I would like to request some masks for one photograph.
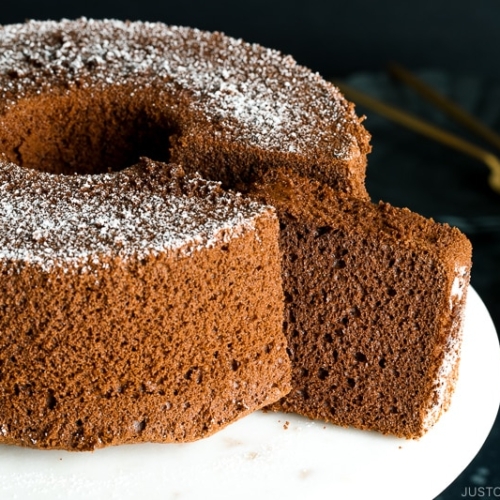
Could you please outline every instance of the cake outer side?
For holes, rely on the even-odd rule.
[[[143,168],[150,173],[145,179],[155,191],[155,178],[170,179],[170,190],[179,185],[179,198],[182,193],[212,201],[216,207],[220,197],[223,205],[234,203],[240,211],[251,205],[253,214],[220,231],[217,237],[194,244],[188,237],[186,245],[136,255],[128,251],[92,253],[94,258],[66,265],[32,259],[1,261],[0,376],[0,442],[30,447],[87,450],[110,445],[143,442],[185,442],[208,436],[239,418],[280,398],[290,390],[290,368],[282,329],[283,299],[277,219],[272,208],[254,205],[234,195],[228,202],[228,196],[199,179],[185,182],[181,171],[174,167],[174,177],[162,171],[169,166],[147,163]],[[140,170],[115,174],[119,190],[123,188],[128,174],[132,189],[145,172]],[[134,199],[129,191],[129,208],[134,214]],[[100,183],[93,175],[89,182]]]
[[[343,199],[325,187],[287,172],[279,172],[267,177],[255,190],[257,196],[276,207],[280,221],[285,299],[285,327],[292,364],[292,392],[271,408],[292,412],[342,425],[374,430],[408,438],[416,438],[422,435],[448,407],[458,373],[462,320],[470,271],[471,245],[458,230],[437,224],[405,209],[398,209],[385,204],[375,205],[361,200]]]

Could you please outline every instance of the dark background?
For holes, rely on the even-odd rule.
[[[222,31],[229,35],[279,49],[327,77],[345,78],[368,92],[373,91],[391,97],[392,84],[383,73],[389,61],[398,61],[419,74],[477,114],[500,132],[500,2],[496,0],[423,0],[408,2],[399,0],[273,1],[258,0],[242,2],[224,0],[210,1],[94,0],[63,2],[52,0],[2,0],[0,7],[0,24],[21,22],[27,19],[52,19],[85,17],[156,21]],[[475,162],[395,127],[359,107],[368,117],[366,125],[373,135],[373,152],[369,160],[367,185],[374,200],[383,199],[441,220],[465,221],[462,228],[474,243],[474,265],[472,283],[489,309],[498,330],[500,326],[500,195],[492,192],[486,183],[486,170]],[[439,496],[439,500],[460,499],[466,487],[485,486],[500,487],[500,424],[498,420],[481,452],[457,480]],[[412,99],[396,89],[395,95],[413,111],[421,112],[428,118],[453,129],[454,125]]]
[[[45,0],[2,0],[0,7],[0,24],[23,22],[26,18],[49,19],[86,17],[157,21],[192,26],[203,29],[224,31],[226,34],[282,50],[295,56],[298,61],[326,75],[344,75],[357,70],[373,70],[382,68],[388,60],[394,59],[413,67],[438,67],[456,71],[500,77],[500,66],[497,56],[500,45],[500,7],[497,0],[422,0],[411,2],[392,0],[311,0],[300,2],[296,0],[257,0],[242,2],[224,0],[168,1],[162,0],[75,0],[71,1]]]

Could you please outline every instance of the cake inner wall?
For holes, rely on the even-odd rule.
[[[178,131],[168,108],[161,113],[155,108],[154,99],[146,99],[144,93],[123,87],[115,88],[111,87],[105,90],[97,91],[73,90],[67,93],[46,94],[21,100],[5,114],[0,122],[0,147],[6,159],[20,166],[57,174],[96,174],[120,170],[137,163],[140,157],[149,157],[162,162],[169,162],[169,138]]]

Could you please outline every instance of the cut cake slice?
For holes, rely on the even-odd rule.
[[[284,328],[289,344],[289,353],[292,363],[292,391],[271,409],[292,412],[341,425],[374,430],[408,438],[420,437],[448,407],[457,377],[461,342],[461,323],[467,292],[471,262],[471,245],[457,229],[436,223],[406,209],[395,208],[386,203],[375,204],[362,200],[342,197],[328,187],[298,176],[289,171],[281,170],[269,173],[250,190],[254,196],[276,208],[281,226],[280,246],[283,252],[283,275],[286,306]]]

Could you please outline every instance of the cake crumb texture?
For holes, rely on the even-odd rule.
[[[373,430],[408,438],[420,437],[448,407],[458,372],[462,320],[471,265],[471,246],[465,236],[456,229],[424,218],[406,209],[398,209],[386,203],[373,204],[363,200],[342,197],[327,187],[284,170],[267,174],[263,182],[253,187],[255,196],[276,207],[280,221],[285,301],[285,329],[292,366],[292,391],[271,408],[292,412],[341,425]]]

